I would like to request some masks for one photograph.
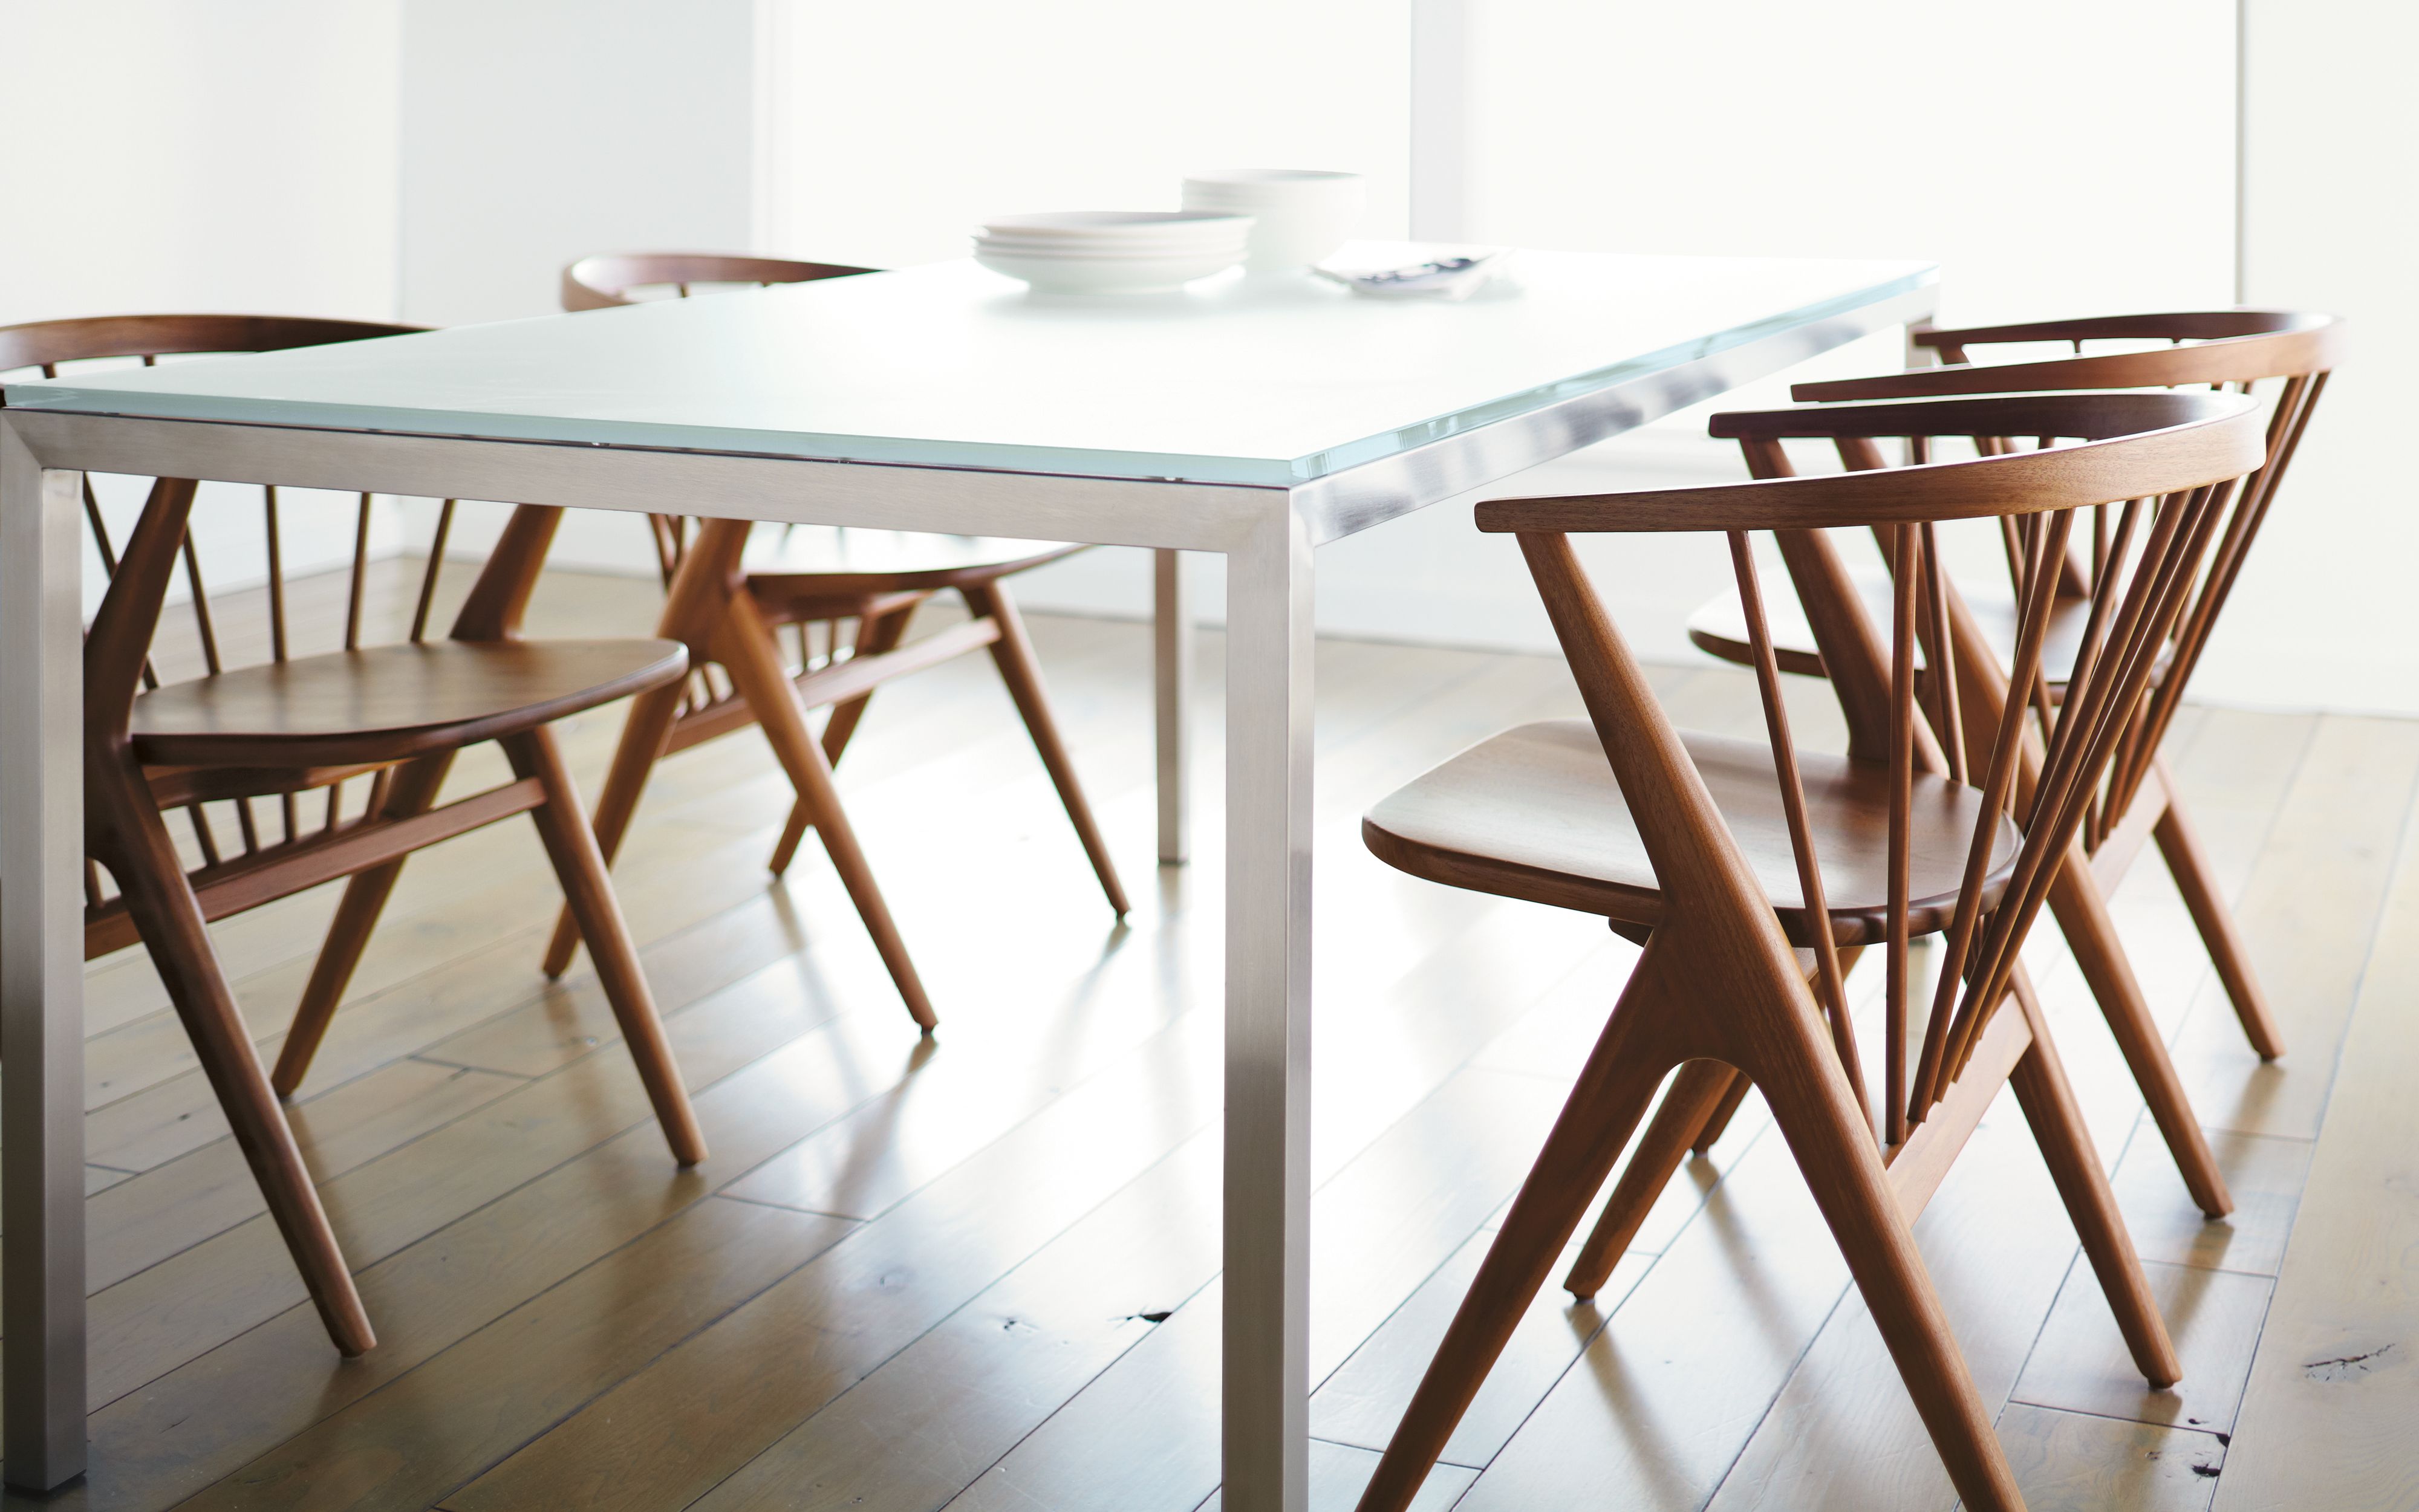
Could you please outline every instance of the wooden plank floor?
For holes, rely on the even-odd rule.
[[[616,873],[715,1154],[692,1174],[672,1168],[585,963],[553,985],[534,966],[558,894],[526,825],[502,824],[414,859],[293,1114],[382,1340],[361,1361],[333,1355],[141,952],[94,962],[89,974],[93,1471],[45,1505],[89,1507],[1166,1509],[1215,1506],[1220,980],[1218,639],[1206,636],[1195,865],[1153,868],[1147,629],[1040,616],[1033,626],[1070,738],[1138,909],[1114,924],[987,662],[967,659],[881,693],[840,781],[944,1022],[920,1041],[816,848],[778,885],[762,871],[789,793],[754,733],[683,754],[661,769]],[[2419,780],[2419,723],[2192,710],[2170,751],[2275,1000],[2292,1054],[2264,1067],[2245,1049],[2174,889],[2150,859],[2115,905],[2242,1206],[2229,1223],[2199,1222],[2073,967],[2051,937],[2033,955],[2062,1049],[2184,1357],[2183,1385],[2153,1394],[2133,1373],[2020,1115],[1995,1107],[1917,1231],[2035,1509],[2413,1505],[2411,1284],[2351,1296],[2360,1265],[2390,1239],[2409,1253],[2419,1172],[2408,1086],[2419,863],[2400,842]],[[1514,721],[1579,712],[1566,672],[1550,659],[1331,641],[1319,647],[1313,1501],[1349,1508],[1635,955],[1582,918],[1418,884],[1374,863],[1354,834],[1363,806],[1456,749]],[[1786,1152],[1751,1102],[1713,1154],[1684,1170],[1595,1305],[1542,1297],[1424,1492],[1423,1507],[1947,1508],[1954,1497]],[[223,923],[213,932],[264,1055],[274,1055],[333,900],[324,890]],[[626,634],[653,615],[647,584],[562,573],[543,588],[533,630]],[[1682,724],[1757,729],[1751,683],[1711,664],[1659,670],[1658,687]],[[2295,1443],[2319,1434],[2356,1493],[2300,1498]],[[620,721],[610,709],[575,722],[566,742],[582,781],[596,782]],[[2319,1139],[2346,1032],[2365,1047],[2340,1078],[2351,1146]],[[381,573],[372,610],[392,627],[412,586],[404,563]],[[1837,728],[1818,685],[1795,688],[1801,729]],[[240,595],[218,606],[223,640],[243,637]]]

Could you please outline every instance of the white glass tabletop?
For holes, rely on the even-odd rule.
[[[8,406],[137,416],[1275,486],[1298,484],[1912,291],[1934,281],[1932,263],[1592,254],[1522,251],[1498,279],[1461,303],[1365,298],[1307,275],[1249,281],[1234,272],[1163,295],[1040,296],[969,262],[261,355],[200,359],[8,385]],[[1417,260],[1411,246],[1366,243],[1346,248],[1339,260],[1371,267]]]

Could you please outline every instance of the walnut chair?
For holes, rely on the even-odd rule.
[[[707,1153],[602,862],[549,727],[551,720],[680,680],[686,649],[664,639],[522,641],[517,626],[561,512],[520,508],[470,590],[448,639],[424,639],[452,502],[443,506],[407,644],[361,646],[371,497],[361,498],[342,651],[290,655],[277,489],[265,489],[269,662],[227,667],[189,527],[197,483],[158,480],[119,551],[88,479],[85,494],[93,545],[109,580],[85,644],[87,959],[141,940],[147,950],[335,1345],[349,1356],[375,1345],[371,1325],[277,1096],[299,1083],[407,855],[516,814],[529,814],[596,953],[600,978],[675,1158],[692,1166]],[[350,878],[279,1061],[275,1085],[265,1076],[206,924],[343,877]],[[263,351],[407,333],[410,328],[280,317],[169,315],[54,321],[0,328],[0,370],[133,357]],[[203,671],[184,680],[161,680],[154,639],[181,556]],[[437,807],[438,792],[457,750],[489,740],[501,746],[516,780]],[[181,856],[163,812],[184,809],[193,854]],[[237,844],[224,846],[211,812],[235,822]]]
[[[1003,579],[1085,549],[1080,544],[815,527],[778,528],[661,514],[649,516],[668,596],[658,632],[689,647],[689,678],[637,699],[595,811],[595,836],[609,863],[617,851],[653,764],[662,756],[753,724],[762,725],[797,795],[769,866],[783,873],[809,828],[816,829],[916,1023],[929,1031],[938,1019],[840,803],[832,775],[878,684],[987,647],[1117,916],[1130,906],[1055,722],[1032,644]],[[592,255],[563,270],[562,305],[574,312],[631,304],[633,290],[656,286],[686,298],[698,286],[795,283],[871,271],[853,267],[710,253],[644,253]],[[905,636],[916,609],[939,591],[955,591],[970,612],[967,621],[909,643]],[[565,969],[579,939],[579,922],[566,910],[549,945],[544,965],[550,975]],[[809,710],[831,708],[819,738],[806,723]],[[781,629],[793,633],[791,651],[778,643]]]
[[[2118,761],[2119,779],[2080,834],[2080,851],[2063,870],[2050,903],[2089,986],[2103,1008],[2196,1203],[2212,1218],[2231,1211],[2230,1195],[2172,1067],[2105,904],[2149,839],[2155,839],[2251,1045],[2265,1061],[2284,1054],[2283,1041],[2211,863],[2157,750],[2344,344],[2343,323],[2324,314],[2238,310],[2095,318],[1965,329],[1918,329],[1913,339],[1948,363],[1889,375],[1795,385],[1798,401],[1905,400],[1980,393],[2204,386],[2247,393],[2273,382],[2264,463],[2239,493],[2197,595],[2165,652],[2152,698],[2155,715]],[[1872,635],[1847,609],[1861,603],[1866,626],[1886,620],[1891,590],[1887,572],[1845,569],[1820,534],[1791,531],[1781,541],[1798,593],[1772,605],[1771,630],[1781,671],[1823,677],[1829,659],[1871,668]],[[2014,602],[2004,586],[1964,581],[1960,618],[1949,630],[1955,697],[1995,710],[2013,649]],[[2105,559],[2105,534],[2095,534],[2062,566],[2040,676],[2026,695],[2042,704],[2062,699],[2095,579]],[[1739,602],[1727,593],[1692,615],[1687,630],[1694,644],[1729,661],[1752,664]],[[1795,435],[1786,418],[1736,416],[1716,433],[1739,438],[1754,476],[1780,476],[1790,468],[1780,440]],[[1973,365],[1970,347],[2055,343],[2073,349],[2051,359]],[[1870,438],[1836,437],[1841,459],[1851,468],[1883,466],[1885,456]],[[1721,1135],[1736,1099],[1704,1118],[1690,1143],[1701,1153]],[[1928,437],[1909,437],[1909,461],[1929,459]],[[1996,436],[1978,444],[2000,451],[2019,442]],[[2086,352],[2085,343],[2114,343],[2130,349]],[[1842,689],[1843,703],[1875,696]]]
[[[2020,1495],[1909,1229],[2002,1086],[2013,1085],[2137,1367],[2155,1387],[2179,1380],[2179,1365],[2018,957],[2063,856],[2120,775],[2115,761],[2149,727],[2157,653],[2187,612],[2189,587],[2238,483],[2263,457],[2256,405],[2235,395],[2155,393],[1967,399],[1829,410],[1843,433],[2057,436],[2073,444],[1935,466],[1628,495],[1487,501],[1477,509],[1480,529],[1516,533],[1583,695],[1590,719],[1531,725],[1486,741],[1379,802],[1364,818],[1364,839],[1382,861],[1430,880],[1596,914],[1645,948],[1360,1504],[1363,1512],[1407,1506],[1670,1071],[1680,1071],[1675,1096],[1708,1105],[1742,1077],[1760,1090],[1832,1230],[1965,1506],[2020,1508]],[[2134,565],[2096,586],[2065,698],[2036,731],[2022,699],[1932,740],[1918,707],[1914,667],[1923,604],[1953,590],[1937,571],[1935,523],[1971,517],[2013,521],[2024,561],[2013,673],[2021,685],[2039,671],[2061,559],[2079,511],[2120,507],[2109,559]],[[1726,531],[1750,639],[1767,740],[1742,741],[1674,731],[1579,564],[1572,532]],[[1840,756],[1800,752],[1792,740],[1748,533],[1852,525],[1882,530],[1895,569],[1879,747]],[[1844,951],[1878,951],[1887,963],[1879,1090],[1870,1088],[1844,996]],[[1911,939],[1939,936],[1937,983],[1917,982]],[[1590,1297],[1607,1270],[1583,1256],[1566,1285]],[[2043,741],[2038,779],[2019,781],[2026,739]]]

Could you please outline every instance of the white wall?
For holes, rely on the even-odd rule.
[[[555,313],[561,268],[594,252],[659,249],[745,250],[754,237],[756,18],[751,0],[401,0],[399,304],[407,319],[439,326]],[[549,560],[562,566],[654,573],[644,523],[637,515],[574,512],[566,518]],[[457,527],[457,550],[483,550],[505,512],[482,506],[466,511]],[[423,502],[410,511],[417,540],[433,525],[433,507]]]
[[[2411,109],[2407,62],[2419,49],[2419,17],[2409,7],[2248,0],[2244,297],[2251,303],[2326,310],[2348,317],[2351,356],[2331,383],[2194,685],[2196,695],[2292,707],[2419,712],[2419,597],[2411,587],[2419,552],[2419,507],[2409,466],[2407,385],[2398,366],[2402,354],[2419,349],[2419,117]]]
[[[681,247],[743,249],[752,237],[754,16],[751,0],[402,0],[400,129],[401,307],[408,319],[443,326],[545,314],[557,311],[558,273],[566,263],[593,252]]]
[[[0,0],[0,99],[12,143],[0,163],[0,324],[104,313],[237,312],[395,318],[398,0],[215,0],[205,6],[183,0]],[[196,507],[195,527],[208,583],[232,587],[264,575],[258,491],[208,488]],[[285,512],[285,545],[291,571],[346,559],[352,543],[350,505],[295,491]],[[101,479],[99,487],[120,538],[140,500],[123,482]],[[100,577],[97,560],[87,560],[88,601]]]
[[[1275,161],[1364,172],[1372,181],[1364,234],[1400,237],[1406,222],[1408,0],[1221,0],[1212,8],[1133,5],[1128,0],[1031,0],[1020,6],[961,0],[894,6],[840,6],[804,0],[763,0],[767,12],[765,236],[772,246],[804,256],[887,267],[964,255],[972,228],[984,215],[1052,208],[1177,208],[1183,174],[1201,168]]]
[[[1703,7],[1564,0],[1475,0],[1476,233],[1529,245],[1605,245],[1672,252],[1934,257],[1944,264],[1949,321],[2227,300],[2232,285],[2234,27],[2230,8],[2206,0],[2035,0],[2022,8],[1941,6],[1934,0],[1859,0],[1849,6],[1752,0]]]
[[[0,96],[12,147],[0,155],[0,323],[136,311],[235,311],[388,319],[394,314],[397,221],[393,167],[397,134],[395,51],[400,0],[216,0],[203,7],[179,0],[0,0]]]

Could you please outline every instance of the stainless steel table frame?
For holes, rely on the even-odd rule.
[[[1307,1489],[1313,623],[1315,548],[1640,425],[1872,331],[1929,316],[1937,288],[1929,281],[1711,350],[1292,486],[1212,484],[660,449],[129,417],[57,409],[0,408],[0,1232],[5,1232],[5,1457],[8,1484],[45,1490],[77,1476],[85,1465],[80,532],[84,471],[645,512],[673,497],[686,512],[763,520],[1036,537],[1158,548],[1162,855],[1182,856],[1182,606],[1174,552],[1216,552],[1227,557],[1224,1460],[1228,1512],[1306,1512]]]

